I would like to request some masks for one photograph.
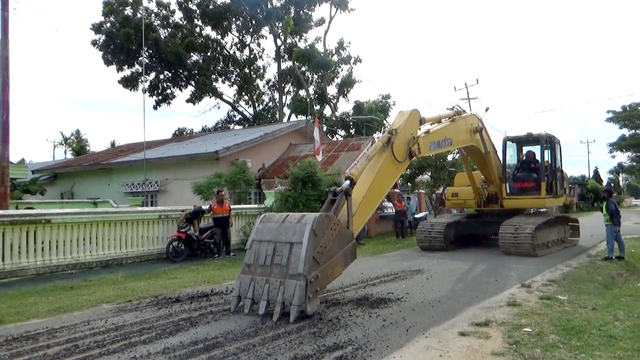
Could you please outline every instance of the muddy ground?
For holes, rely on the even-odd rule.
[[[301,319],[290,325],[286,315],[277,323],[273,323],[270,317],[261,318],[240,312],[230,313],[229,303],[232,287],[189,294],[176,297],[165,297],[130,305],[120,306],[94,318],[7,336],[0,338],[0,357],[4,359],[36,358],[41,359],[93,359],[97,358],[174,359],[196,358],[219,359],[250,359],[271,358],[294,359],[323,359],[328,357],[338,359],[367,358],[375,354],[376,346],[369,346],[369,339],[378,327],[371,327],[371,321],[380,323],[380,328],[393,327],[404,328],[401,323],[386,318],[384,313],[403,302],[403,295],[383,291],[387,285],[404,281],[422,274],[423,270],[410,270],[387,274],[331,290],[324,295],[320,309],[311,317]],[[249,320],[251,325],[225,331],[222,325],[219,333],[205,333],[201,327],[219,323],[235,324]],[[171,341],[177,337],[190,338],[185,341]],[[351,330],[355,327],[363,330],[355,333]],[[403,330],[409,333],[410,326]]]

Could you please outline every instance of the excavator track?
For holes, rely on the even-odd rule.
[[[416,230],[416,238],[418,247],[424,251],[447,251],[454,250],[458,247],[455,241],[455,228],[460,225],[461,221],[468,217],[468,214],[445,214],[423,221]]]
[[[565,215],[541,214],[523,214],[512,218],[504,222],[500,228],[498,239],[499,245],[502,252],[508,255],[525,256],[535,257],[547,255],[565,248],[577,245],[580,238],[580,230],[579,221],[575,218]]]

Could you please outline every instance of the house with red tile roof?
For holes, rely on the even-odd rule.
[[[236,159],[243,159],[256,172],[265,164],[271,164],[293,144],[304,144],[313,147],[313,124],[302,120],[239,129],[227,130],[195,135],[127,144],[74,158],[31,166],[32,175],[45,175],[48,180],[44,185],[47,189],[46,197],[31,197],[31,199],[108,199],[120,204],[128,204],[130,197],[145,196],[143,203],[147,206],[174,206],[200,204],[201,200],[193,194],[191,184],[218,171],[227,171]],[[265,197],[259,189],[251,196],[252,202],[261,203]],[[322,142],[330,140],[322,133]]]
[[[364,153],[375,141],[373,137],[358,137],[332,141],[323,141],[322,145],[323,157],[320,165],[325,172],[330,172],[336,170],[344,174],[354,166]],[[264,191],[269,191],[284,187],[289,176],[289,170],[301,161],[314,156],[314,143],[302,143],[300,144],[292,144],[274,161],[260,172],[260,185]]]

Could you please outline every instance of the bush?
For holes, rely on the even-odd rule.
[[[215,198],[217,189],[227,189],[230,197],[233,204],[238,205],[248,204],[251,191],[257,186],[257,181],[248,165],[245,161],[235,161],[228,173],[216,172],[204,179],[192,182],[192,192],[204,202],[212,201]]]
[[[604,186],[597,183],[594,179],[590,179],[586,187],[585,192],[586,197],[589,204],[592,208],[598,208],[599,204],[601,206],[602,202],[604,198],[603,189],[604,191]]]
[[[327,197],[327,189],[341,184],[341,177],[338,170],[326,174],[315,158],[309,158],[302,161],[289,171],[289,176],[287,187],[284,191],[276,193],[274,205],[274,210],[278,212],[318,212],[324,203]]]

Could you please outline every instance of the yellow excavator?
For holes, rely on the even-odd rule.
[[[480,116],[455,107],[442,114],[424,118],[417,110],[401,111],[391,125],[347,174],[342,187],[330,189],[328,198],[319,213],[265,213],[258,218],[246,245],[246,256],[232,296],[231,311],[235,311],[244,301],[244,312],[249,313],[254,305],[258,305],[258,315],[264,315],[273,307],[273,320],[277,321],[287,309],[293,323],[301,312],[311,315],[317,310],[321,294],[357,257],[355,236],[364,226],[399,178],[407,169],[412,159],[458,149],[465,171],[455,175],[453,186],[447,188],[445,193],[446,207],[465,208],[473,212],[443,215],[421,222],[416,232],[418,246],[423,250],[451,250],[471,239],[497,239],[501,250],[508,255],[540,256],[577,244],[580,236],[579,220],[567,215],[535,210],[555,208],[569,204],[568,177],[562,169],[561,143],[555,136],[545,133],[506,137],[503,142],[503,163]],[[522,170],[522,154],[532,152],[538,157],[537,166]],[[472,164],[478,168],[473,172]]]

